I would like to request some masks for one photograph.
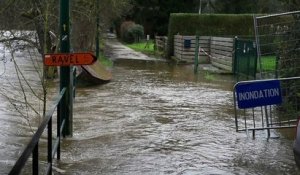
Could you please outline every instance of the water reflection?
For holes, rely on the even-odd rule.
[[[264,132],[254,140],[247,138],[246,133],[236,133],[234,126],[232,94],[233,78],[227,75],[209,75],[208,79],[204,71],[194,76],[192,66],[176,66],[160,62],[128,61],[116,62],[113,72],[114,77],[113,81],[102,86],[78,89],[75,106],[74,127],[74,136],[65,140],[63,144],[63,154],[62,161],[57,165],[61,174],[298,174],[293,158],[292,149],[292,141],[284,138],[267,140]]]
[[[193,66],[181,65],[174,65],[162,62],[132,61],[126,61],[116,62],[113,71],[113,81],[102,86],[82,88],[77,89],[74,120],[74,137],[63,140],[62,160],[55,163],[55,174],[273,174],[299,174],[293,159],[292,148],[292,140],[282,136],[278,139],[267,140],[265,133],[258,133],[256,139],[247,138],[246,133],[236,133],[234,126],[232,94],[233,78],[227,75],[210,74],[203,72],[193,75]],[[4,97],[0,95],[0,174],[7,174],[27,143],[32,133],[27,121],[18,114]],[[1,88],[5,88],[9,94],[15,97],[19,97],[17,86],[10,86],[18,83],[15,76],[13,63],[9,63],[7,79],[1,79]],[[21,59],[20,64],[34,87],[38,89],[39,85],[38,76],[33,73],[32,64]],[[38,122],[35,118],[31,119],[36,127]],[[41,150],[45,150],[45,145],[43,139]],[[40,158],[45,159],[44,152]],[[37,101],[36,106],[41,105]]]
[[[40,77],[42,61],[35,61],[41,58],[40,57],[35,50],[31,49],[20,51],[17,50],[11,54],[12,52],[2,45],[0,45],[0,102],[0,158],[0,174],[8,174],[8,173],[26,146],[40,122],[41,118],[43,104],[39,98],[43,96],[42,92]]]

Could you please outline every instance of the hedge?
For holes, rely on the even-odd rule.
[[[174,13],[170,15],[168,31],[168,51],[167,55],[169,59],[173,55],[174,45],[173,46],[174,40],[174,35],[178,34],[183,35],[191,35],[212,36],[217,36],[232,37],[237,36],[250,37],[254,38],[253,15],[247,14],[200,14],[202,15],[196,14],[190,14]]]

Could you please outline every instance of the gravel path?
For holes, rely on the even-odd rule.
[[[152,57],[150,57],[142,53],[134,51],[133,49],[129,48],[118,41],[114,38],[110,38],[106,39],[106,44],[105,55],[112,59],[113,61],[121,59],[147,60],[156,61],[164,61],[166,60],[158,58]]]

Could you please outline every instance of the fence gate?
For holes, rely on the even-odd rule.
[[[285,13],[254,17],[255,37],[257,48],[258,69],[259,73],[258,78],[263,79],[261,80],[239,82],[235,87],[241,84],[254,83],[254,82],[275,80],[280,82],[280,95],[282,99],[281,103],[275,104],[260,105],[251,107],[246,107],[241,109],[238,105],[238,98],[236,87],[234,90],[234,103],[236,131],[252,131],[254,137],[256,130],[266,130],[270,138],[270,130],[275,129],[291,128],[296,127],[296,122],[300,114],[300,11],[294,11]],[[268,90],[263,90],[261,91],[253,91],[247,94],[242,94],[241,98],[259,98],[266,95],[270,95]]]
[[[233,71],[237,78],[237,81],[242,80],[247,80],[256,79],[257,59],[256,44],[254,41],[236,38],[235,41],[235,51],[234,60]]]
[[[300,108],[300,102],[299,98],[295,94],[295,90],[300,89],[300,77],[293,77],[289,78],[271,79],[266,80],[262,80],[242,81],[237,83],[234,88],[234,104],[236,132],[245,131],[247,132],[252,131],[253,137],[255,136],[255,131],[260,130],[267,130],[268,137],[270,137],[270,130],[275,129],[293,128],[296,127],[297,119],[300,114],[299,112]],[[274,82],[279,84],[277,90],[272,84],[270,84]],[[243,86],[245,86],[242,90],[238,88]],[[280,99],[276,98],[280,96]],[[262,99],[267,98],[269,99]]]
[[[259,64],[258,65],[259,70],[261,79],[272,78],[282,78],[299,76],[300,74],[300,11],[295,11],[286,13],[263,16],[254,17],[255,35],[257,46],[258,44],[257,51]]]

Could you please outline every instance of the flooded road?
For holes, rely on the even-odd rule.
[[[277,132],[271,133],[280,137],[276,139],[267,139],[266,132],[257,133],[256,139],[248,138],[245,133],[235,133],[232,89],[234,82],[232,77],[228,75],[219,75],[202,72],[194,76],[192,66],[174,65],[163,62],[131,60],[116,61],[112,70],[114,77],[112,81],[106,84],[94,87],[78,88],[74,106],[74,136],[63,140],[61,161],[54,161],[54,174],[87,174],[125,174],[132,175],[147,174],[151,175],[162,174],[178,175],[183,174],[264,174],[278,175],[285,174],[300,174],[295,165],[292,150],[293,140]],[[1,84],[0,107],[0,174],[7,174],[31,137],[40,122],[40,116],[31,110],[29,106],[22,103],[24,98],[13,62],[6,56],[6,63],[2,65],[4,56],[1,54],[0,80]],[[16,60],[36,95],[41,96],[41,83],[31,60],[24,59],[24,53],[16,53]],[[42,113],[42,104],[27,86],[25,81],[21,80],[28,100],[38,113]],[[41,151],[45,150],[45,139],[41,138]],[[45,161],[45,153],[41,153],[41,159]],[[51,92],[55,94],[56,88],[51,88]],[[22,115],[15,109],[20,109],[23,113]],[[9,102],[8,97],[16,101]]]
[[[77,89],[74,110],[74,136],[63,141],[62,159],[56,166],[56,174],[168,174],[259,174],[300,174],[294,163],[292,148],[292,139],[287,138],[278,133],[273,133],[281,137],[277,139],[268,139],[265,132],[258,134],[255,140],[243,133],[235,133],[232,93],[233,81],[232,76],[210,74],[202,72],[194,76],[192,66],[177,66],[162,62],[132,61],[116,61],[113,70],[114,79],[109,83],[101,86]]]
[[[16,51],[14,54],[14,60],[10,52],[11,51],[2,45],[0,45],[0,118],[0,174],[7,174],[23,151],[33,134],[33,133],[37,128],[42,118],[43,108],[43,104],[41,101],[43,94],[40,77],[41,69],[40,70],[41,61],[37,62],[34,59],[41,59],[37,55],[36,51],[31,49],[25,52]],[[26,55],[26,60],[24,56],[24,55]]]

